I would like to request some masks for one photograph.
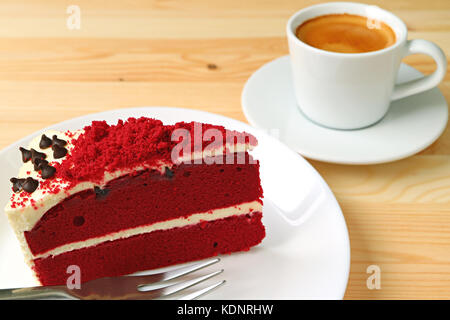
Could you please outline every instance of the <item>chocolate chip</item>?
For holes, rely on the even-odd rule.
[[[183,174],[183,176],[188,177],[192,174],[191,173],[190,171],[185,171]]]
[[[60,147],[64,147],[67,143],[67,141],[60,139],[58,139],[56,135],[53,135],[52,140],[52,141],[54,145],[58,145]]]
[[[174,173],[170,168],[166,167],[165,170],[165,176],[171,179],[172,177],[173,179]]]
[[[48,179],[53,177],[56,171],[57,170],[53,167],[47,164],[46,164],[41,167],[41,175],[43,179]]]
[[[41,139],[39,145],[40,148],[43,149],[49,148],[52,144],[53,143],[51,139],[49,138],[44,134],[41,137]]]
[[[211,70],[214,70],[218,68],[216,64],[210,63],[208,65],[207,63],[207,68]]]
[[[106,196],[107,196],[110,191],[109,189],[101,189],[100,187],[96,186],[94,187],[94,191],[96,194],[96,198],[102,198]]]
[[[73,220],[73,224],[76,226],[82,226],[84,224],[85,220],[83,216],[75,216]]]
[[[10,181],[13,185],[13,190],[14,192],[18,192],[22,190],[22,185],[25,181],[25,179],[11,178]]]
[[[41,170],[43,166],[48,165],[48,161],[40,158],[36,158],[35,160],[34,158],[34,170],[37,171]]]
[[[44,160],[46,158],[46,154],[44,153],[39,152],[32,148],[31,151],[31,156],[32,154],[31,160],[33,164],[35,163],[36,159],[39,159]]]
[[[54,144],[52,147],[53,153],[53,157],[56,159],[62,158],[66,156],[67,152],[68,152],[66,148],[62,147],[57,144]]]
[[[22,186],[23,190],[27,192],[32,193],[36,190],[39,185],[39,181],[36,180],[30,177],[29,178],[28,176],[22,184]]]
[[[19,150],[21,151],[22,155],[22,159],[24,163],[28,162],[31,158],[32,160],[32,153],[31,151],[26,149],[22,147],[20,147]]]

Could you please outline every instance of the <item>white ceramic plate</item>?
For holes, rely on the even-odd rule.
[[[242,104],[243,110],[249,122],[256,127],[275,132],[280,140],[296,151],[308,158],[329,162],[347,164],[374,164],[398,160],[412,155],[424,149],[433,143],[442,133],[446,127],[448,116],[448,109],[446,101],[441,92],[437,88],[393,102],[388,113],[381,121],[367,128],[356,130],[336,130],[320,126],[307,119],[300,111],[295,100],[291,75],[291,68],[289,56],[284,56],[268,63],[255,72],[248,80],[242,94]],[[420,72],[406,64],[402,64],[399,71],[397,82],[401,83],[422,77]],[[326,94],[326,92],[319,92],[316,94]]]
[[[80,117],[52,126],[51,129],[77,129],[89,124],[93,120],[106,120],[113,124],[119,119],[144,116],[157,118],[168,124],[180,121],[196,121],[222,125],[228,128],[252,133],[259,139],[259,145],[252,154],[260,160],[262,184],[266,198],[263,215],[263,222],[266,227],[267,235],[262,244],[248,252],[222,256],[222,261],[213,268],[221,268],[225,270],[221,278],[227,280],[226,285],[204,297],[211,299],[306,299],[310,298],[331,299],[342,299],[346,288],[350,263],[350,245],[345,221],[337,201],[323,179],[303,158],[275,139],[241,122],[214,114],[186,109],[162,107],[148,107],[144,108],[123,109]],[[36,284],[23,260],[18,243],[9,226],[5,214],[0,214],[0,288],[31,286]],[[18,148],[22,145],[26,145],[30,138],[50,128],[46,128],[13,144],[0,152],[0,206],[4,208],[10,188],[9,178],[16,174],[21,162]],[[218,279],[214,279],[204,285],[210,284]],[[281,209],[288,213],[281,214]]]

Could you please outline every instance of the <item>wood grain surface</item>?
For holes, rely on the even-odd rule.
[[[31,1],[5,0],[0,2],[0,148],[46,126],[81,115],[118,108],[155,105],[175,106],[205,110],[245,121],[240,104],[241,91],[246,80],[256,69],[273,59],[288,53],[285,35],[285,22],[295,11],[320,1],[290,0],[269,1],[213,0],[72,1]],[[351,242],[351,270],[346,299],[397,299],[401,298],[450,299],[450,131],[448,127],[439,140],[418,155],[392,163],[368,166],[347,166],[310,161],[332,188],[342,208],[348,225]],[[436,42],[448,54],[450,50],[450,0],[364,0],[394,12],[405,21],[410,31],[409,38],[422,38]],[[67,5],[76,4],[81,8],[81,30],[70,30],[66,27]],[[426,74],[435,69],[433,60],[426,55],[409,56],[405,61]],[[369,290],[366,285],[368,266],[373,264],[381,267],[381,290]],[[448,72],[444,81],[439,87],[450,102],[450,76]]]

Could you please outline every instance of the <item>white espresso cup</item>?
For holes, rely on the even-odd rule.
[[[391,101],[399,99],[428,90],[438,85],[445,76],[447,63],[445,55],[439,47],[430,41],[422,40],[407,40],[407,28],[403,21],[393,14],[376,6],[354,3],[339,2],[321,4],[308,7],[295,13],[289,20],[287,24],[287,33],[292,69],[295,94],[299,108],[310,120],[327,127],[338,129],[354,129],[366,127],[380,121],[388,111]],[[367,17],[371,21],[381,21],[388,25],[394,32],[396,36],[396,41],[393,45],[380,50],[363,53],[339,53],[318,49],[303,42],[296,37],[296,29],[305,21],[323,15],[344,13]],[[415,53],[427,54],[435,60],[437,68],[432,74],[420,79],[396,85],[396,80],[402,58]]]

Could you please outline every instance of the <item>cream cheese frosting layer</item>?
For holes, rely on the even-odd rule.
[[[39,186],[32,194],[23,192],[15,193],[13,192],[5,208],[9,221],[18,236],[23,232],[31,230],[47,211],[68,197],[76,193],[96,187],[102,188],[109,182],[124,175],[143,170],[156,170],[164,174],[166,169],[172,167],[174,163],[167,163],[161,162],[156,165],[150,166],[139,166],[129,169],[119,170],[112,172],[105,172],[103,180],[99,183],[90,181],[81,182],[75,185],[70,185],[70,183],[60,178],[56,178],[46,181],[47,185],[42,187],[44,180],[39,172],[35,171],[32,163],[30,161],[23,163],[19,171],[18,178],[24,178],[31,177],[39,181]],[[203,152],[193,152],[189,155],[185,155],[175,160],[175,162],[186,162],[209,158],[229,152],[237,153],[251,150],[255,146],[250,144],[238,144],[232,145],[228,144],[214,148],[205,149]],[[67,141],[66,149],[70,155],[73,146],[73,141],[79,137],[84,131],[83,130],[71,131],[58,131],[52,130],[44,133],[47,137],[51,137],[55,135],[60,139]],[[32,148],[42,153],[46,153],[46,159],[50,165],[63,162],[64,158],[60,159],[55,159],[51,148],[44,149],[40,149],[39,145],[41,134],[30,141],[28,149]],[[48,192],[50,188],[53,192]]]
[[[117,240],[151,232],[189,226],[204,222],[208,222],[229,217],[248,214],[254,212],[262,212],[262,205],[258,200],[224,208],[217,209],[199,213],[195,213],[187,217],[183,217],[155,223],[153,224],[124,230],[99,237],[93,238],[87,240],[75,242],[61,246],[41,254],[34,256],[28,251],[30,259],[46,258],[46,257],[59,255],[71,251],[86,248],[100,244],[104,242]]]

